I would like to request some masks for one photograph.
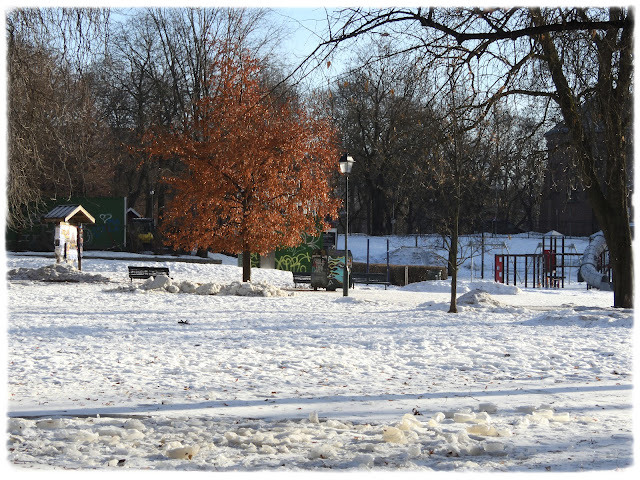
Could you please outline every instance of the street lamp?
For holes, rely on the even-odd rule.
[[[342,156],[339,161],[340,171],[345,177],[346,182],[345,205],[346,212],[345,231],[345,243],[344,247],[345,251],[344,262],[343,285],[343,296],[348,296],[349,285],[348,264],[348,237],[349,215],[349,207],[348,202],[349,198],[348,189],[348,178],[354,163],[355,163],[353,158],[345,153]]]

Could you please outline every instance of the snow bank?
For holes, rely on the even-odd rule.
[[[110,282],[110,279],[99,274],[91,274],[80,271],[72,265],[64,263],[58,263],[35,269],[33,268],[19,268],[8,271],[8,278],[11,280],[26,280],[56,282],[73,282],[96,283],[105,283]]]
[[[213,283],[198,284],[188,280],[182,281],[175,281],[165,275],[159,275],[154,278],[150,278],[139,285],[130,285],[124,286],[111,290],[111,292],[136,291],[160,291],[170,293],[182,293],[202,295],[217,295],[259,297],[284,297],[293,295],[291,293],[265,282],[233,282],[229,284]]]
[[[592,327],[614,326],[624,328],[633,328],[633,317],[630,310],[593,308],[576,306],[572,308],[567,308],[544,313],[522,323],[524,325],[563,325],[567,326],[572,325],[582,326],[587,328]]]
[[[401,290],[409,292],[441,293],[449,293],[451,290],[451,280],[435,280],[433,281],[427,281],[411,283],[400,288]],[[469,291],[469,288],[461,282],[459,282],[457,288],[457,292],[463,293]]]
[[[418,265],[441,266],[446,266],[446,259],[440,254],[434,251],[424,247],[401,246],[401,247],[389,252],[389,263],[393,265]],[[379,254],[375,260],[379,263],[386,263],[386,256],[381,259]]]
[[[489,281],[480,281],[470,282],[459,278],[457,288],[458,293],[463,294],[475,289],[480,290],[489,294],[500,295],[515,295],[519,294],[523,291],[516,286],[497,283]],[[440,293],[450,293],[451,289],[451,279],[443,280],[416,282],[399,288],[404,291],[411,292]]]

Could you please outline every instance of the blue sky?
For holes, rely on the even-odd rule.
[[[291,52],[294,59],[298,60],[302,60],[314,50],[323,39],[323,34],[327,33],[327,9],[320,7],[315,8],[273,8],[274,13],[273,16],[276,22],[281,22],[290,25],[290,34],[288,39],[283,46],[283,50]]]
[[[283,44],[281,50],[289,59],[288,63],[294,66],[299,65],[307,56],[313,52],[322,40],[326,38],[326,34],[328,30],[327,15],[331,13],[331,7],[311,7],[307,8],[275,7],[269,6],[274,11],[273,18],[275,22],[290,25],[290,33],[287,39]],[[328,77],[332,77],[338,74],[343,64],[340,58],[332,58],[330,69],[325,65],[313,73],[314,83],[326,81]]]

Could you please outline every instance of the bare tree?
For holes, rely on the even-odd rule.
[[[505,108],[501,101],[495,104],[485,121],[488,141],[487,154],[494,159],[490,176],[491,182],[490,190],[495,194],[495,200],[490,210],[496,223],[492,226],[503,233],[513,233],[513,229],[521,228],[531,231],[536,229],[544,178],[544,171],[546,163],[546,149],[543,143],[543,136],[535,118],[528,112],[520,112]]]
[[[448,246],[449,250],[448,267],[451,278],[451,292],[449,313],[457,313],[457,287],[458,269],[462,261],[459,250],[460,221],[463,207],[474,205],[464,197],[472,193],[483,173],[483,168],[477,169],[478,165],[482,165],[478,158],[483,156],[482,140],[483,136],[478,130],[480,125],[474,115],[475,111],[469,107],[473,99],[473,93],[468,89],[467,76],[458,71],[457,75],[452,71],[448,77],[448,85],[442,100],[441,109],[441,144],[440,153],[433,163],[433,177],[440,194],[446,197],[440,204],[442,233],[449,237]]]
[[[39,214],[45,199],[66,198],[74,194],[104,193],[108,181],[109,159],[101,149],[106,131],[100,120],[92,88],[92,77],[86,73],[88,66],[97,53],[95,47],[103,37],[108,11],[85,9],[25,9],[11,11],[7,17],[8,59],[8,149],[9,153],[7,190],[8,204],[7,224],[11,228],[26,227],[39,220]]]
[[[422,178],[423,164],[433,141],[430,131],[435,121],[428,102],[431,96],[427,77],[422,73],[427,66],[412,54],[388,56],[390,46],[379,40],[361,49],[352,70],[337,80],[328,97],[333,109],[333,115],[342,133],[343,148],[356,158],[359,166],[352,176],[353,193],[357,196],[356,211],[352,217],[353,223],[358,221],[358,210],[363,213],[367,231],[373,234],[382,235],[400,232],[399,227],[412,229],[411,206],[415,201],[413,194]],[[370,61],[372,51],[376,61]]]

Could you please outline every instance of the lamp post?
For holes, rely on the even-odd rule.
[[[348,296],[349,285],[348,264],[348,237],[349,215],[349,206],[348,181],[354,162],[353,158],[345,153],[340,159],[339,163],[340,167],[340,171],[345,177],[346,182],[345,205],[346,212],[345,231],[345,243],[344,247],[345,251],[344,262],[343,285],[343,296]]]
[[[152,230],[155,224],[154,217],[154,190],[150,190],[151,202],[151,217],[152,223],[151,221],[152,228]]]

